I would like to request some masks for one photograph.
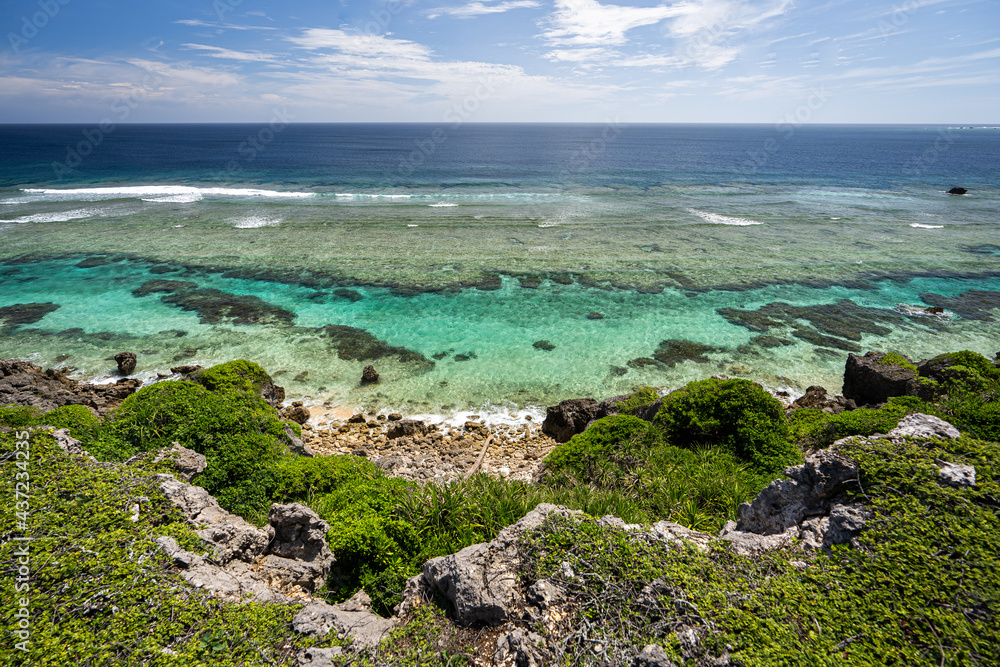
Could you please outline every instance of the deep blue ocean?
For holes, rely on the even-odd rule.
[[[77,378],[106,379],[114,366],[106,358],[124,348],[139,353],[139,376],[149,378],[180,363],[210,364],[242,356],[259,361],[294,395],[318,404],[452,414],[468,410],[516,413],[576,395],[607,396],[645,384],[666,388],[716,373],[749,378],[794,393],[818,382],[836,391],[848,352],[891,348],[917,357],[957,348],[996,353],[1000,269],[1000,129],[953,126],[865,126],[285,124],[279,120],[261,125],[0,126],[0,355],[73,368]],[[383,376],[379,386],[359,387],[360,367],[372,363]],[[946,194],[954,185],[968,188],[964,196]]]

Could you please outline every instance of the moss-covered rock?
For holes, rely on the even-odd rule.
[[[760,386],[747,380],[729,380],[707,379],[691,383],[665,397],[654,422],[661,429],[672,444],[689,447],[705,444],[721,445],[745,461],[760,469],[778,470],[800,458],[798,451],[787,441],[787,427],[783,406]]]

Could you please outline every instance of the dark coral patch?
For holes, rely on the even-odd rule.
[[[920,297],[924,302],[936,307],[940,307],[953,312],[965,319],[987,321],[993,319],[993,310],[1000,309],[1000,292],[996,292],[980,290],[971,290],[954,297],[947,297],[936,294],[921,294]]]
[[[654,359],[670,367],[674,367],[678,363],[685,361],[693,361],[697,363],[707,363],[711,361],[705,354],[711,352],[723,351],[725,349],[685,340],[670,339],[661,342],[657,350],[653,355]]]
[[[392,346],[376,337],[363,329],[342,325],[327,325],[321,329],[337,350],[338,357],[344,360],[355,361],[370,361],[392,356],[397,356],[401,362],[417,362],[432,368],[434,363],[421,354],[402,347]]]
[[[20,303],[0,308],[0,329],[11,329],[18,326],[35,323],[51,312],[58,309],[59,305],[51,302],[41,303],[34,302],[30,303]]]

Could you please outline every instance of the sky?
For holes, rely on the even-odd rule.
[[[595,0],[284,0],[3,0],[0,19],[0,123],[269,122],[488,122],[919,123],[1000,124],[1000,3],[996,0],[704,0],[599,2]]]

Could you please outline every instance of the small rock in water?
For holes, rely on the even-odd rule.
[[[953,195],[964,195],[969,191],[965,188],[956,186],[947,191],[948,194]]]
[[[361,384],[368,384],[377,383],[379,380],[379,374],[377,373],[372,365],[369,365],[364,367],[362,375]]]
[[[130,375],[135,369],[137,361],[136,355],[131,352],[121,352],[114,355],[113,359],[117,364],[119,373],[122,375]]]
[[[532,344],[534,348],[543,350],[548,351],[555,350],[556,346],[550,342],[546,340],[540,340]]]
[[[587,319],[594,320],[600,320],[605,318],[605,315],[599,312],[594,311],[587,314]]]

